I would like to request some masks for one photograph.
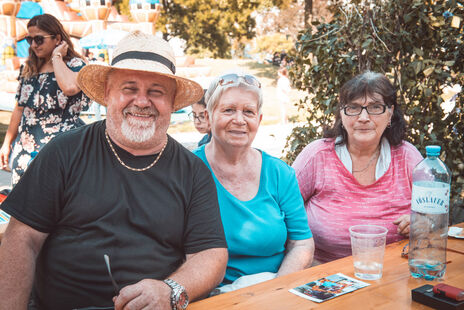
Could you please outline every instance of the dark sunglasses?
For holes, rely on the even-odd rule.
[[[55,37],[55,35],[48,35],[44,36],[40,35],[38,35],[34,37],[29,36],[25,37],[26,41],[31,45],[33,41],[37,44],[35,45],[42,45],[44,43],[44,39],[48,37]]]
[[[252,86],[254,86],[258,88],[261,88],[261,84],[254,76],[250,75],[244,75],[232,74],[222,75],[218,83],[218,85],[223,86],[231,84],[238,83],[239,79],[241,78],[246,83]]]

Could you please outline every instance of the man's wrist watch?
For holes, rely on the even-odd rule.
[[[189,303],[189,299],[186,291],[184,287],[178,283],[173,280],[168,278],[163,281],[165,283],[171,288],[171,294],[170,298],[172,310],[182,310],[186,309]]]

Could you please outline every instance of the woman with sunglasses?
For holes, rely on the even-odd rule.
[[[387,243],[395,242],[409,235],[409,228],[412,181],[411,177],[412,171],[416,164],[422,160],[422,156],[414,146],[404,140],[406,124],[402,111],[397,104],[395,88],[385,76],[379,73],[366,72],[353,78],[342,86],[339,97],[339,104],[334,126],[324,133],[324,139],[313,141],[300,153],[293,164],[304,201],[309,223],[313,232],[316,246],[315,260],[319,262],[328,262],[351,254],[349,227],[358,224],[375,224],[388,228]]]
[[[16,96],[17,103],[13,111],[4,142],[0,150],[0,163],[2,169],[6,169],[11,162],[12,172],[12,185],[14,186],[25,171],[33,156],[48,142],[58,134],[84,124],[79,117],[81,111],[88,109],[90,100],[79,88],[76,81],[78,72],[85,64],[82,58],[74,49],[70,38],[59,21],[53,15],[44,14],[33,17],[28,23],[28,35],[26,39],[30,45],[28,58],[20,70],[18,90]]]
[[[225,277],[221,285],[234,284],[218,289],[223,292],[252,284],[303,269],[311,265],[313,255],[314,245],[306,217],[294,170],[282,161],[260,150],[251,147],[262,118],[263,95],[260,82],[253,76],[232,73],[217,78],[213,80],[205,96],[212,137],[210,142],[194,151],[205,163],[212,173],[216,186],[224,230],[228,245],[229,259]]]

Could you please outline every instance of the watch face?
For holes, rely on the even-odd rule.
[[[187,293],[184,291],[182,291],[179,297],[178,302],[177,304],[180,309],[186,309],[189,303],[189,301]]]

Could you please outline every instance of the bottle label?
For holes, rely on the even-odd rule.
[[[436,187],[422,186],[413,183],[412,192],[412,196],[411,207],[412,211],[421,213],[438,214],[448,213],[449,208],[450,190],[450,185],[445,183],[441,183],[441,185]]]

